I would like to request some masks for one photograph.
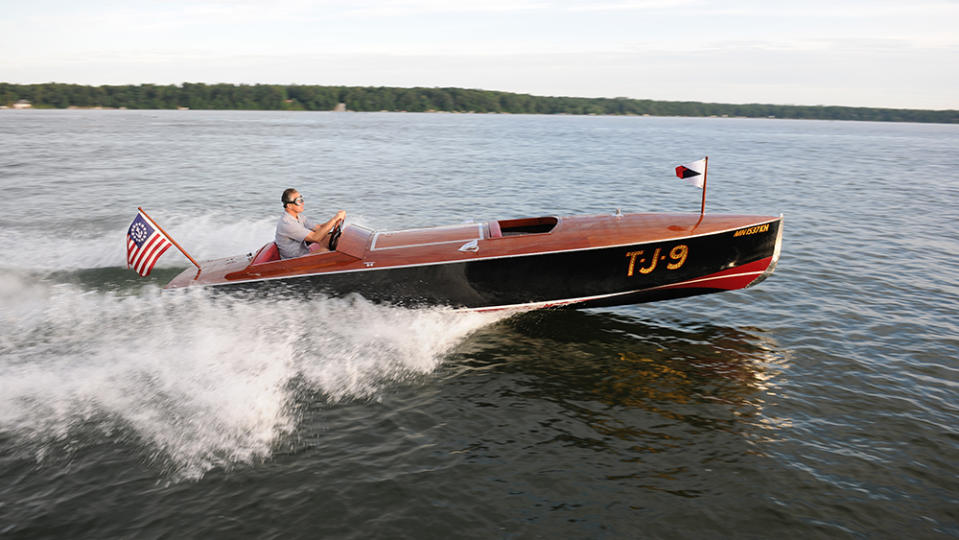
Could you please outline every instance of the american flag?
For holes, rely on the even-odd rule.
[[[127,246],[128,268],[132,268],[141,276],[148,276],[160,256],[172,245],[169,239],[145,217],[141,210],[128,229],[127,238]]]

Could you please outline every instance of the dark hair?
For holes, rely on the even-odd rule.
[[[297,193],[297,190],[294,188],[287,188],[283,193],[281,197],[282,202],[284,207],[288,204],[293,203],[293,199],[290,198],[293,193]]]

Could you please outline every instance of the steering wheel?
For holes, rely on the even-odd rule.
[[[330,237],[328,247],[330,251],[335,251],[338,241],[342,233],[342,228],[343,220],[341,219],[334,227],[330,232]]]

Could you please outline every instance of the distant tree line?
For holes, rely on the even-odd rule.
[[[138,109],[173,109],[180,108],[220,110],[289,110],[330,111],[342,102],[351,111],[461,112],[535,114],[683,116],[688,117],[722,116],[737,117],[943,123],[959,123],[959,110],[926,110],[825,106],[705,103],[619,98],[550,97],[485,90],[454,88],[419,88],[325,86],[303,85],[249,85],[184,83],[180,85],[115,85],[92,86],[59,83],[25,84],[0,83],[0,104],[10,106],[20,100],[27,100],[36,108],[96,107]]]

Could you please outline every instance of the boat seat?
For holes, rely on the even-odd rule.
[[[494,220],[489,222],[488,227],[489,225],[489,238],[498,238],[502,237],[501,229],[498,221]]]
[[[262,247],[254,258],[251,264],[257,264],[279,260],[280,258],[278,248],[274,241]]]

